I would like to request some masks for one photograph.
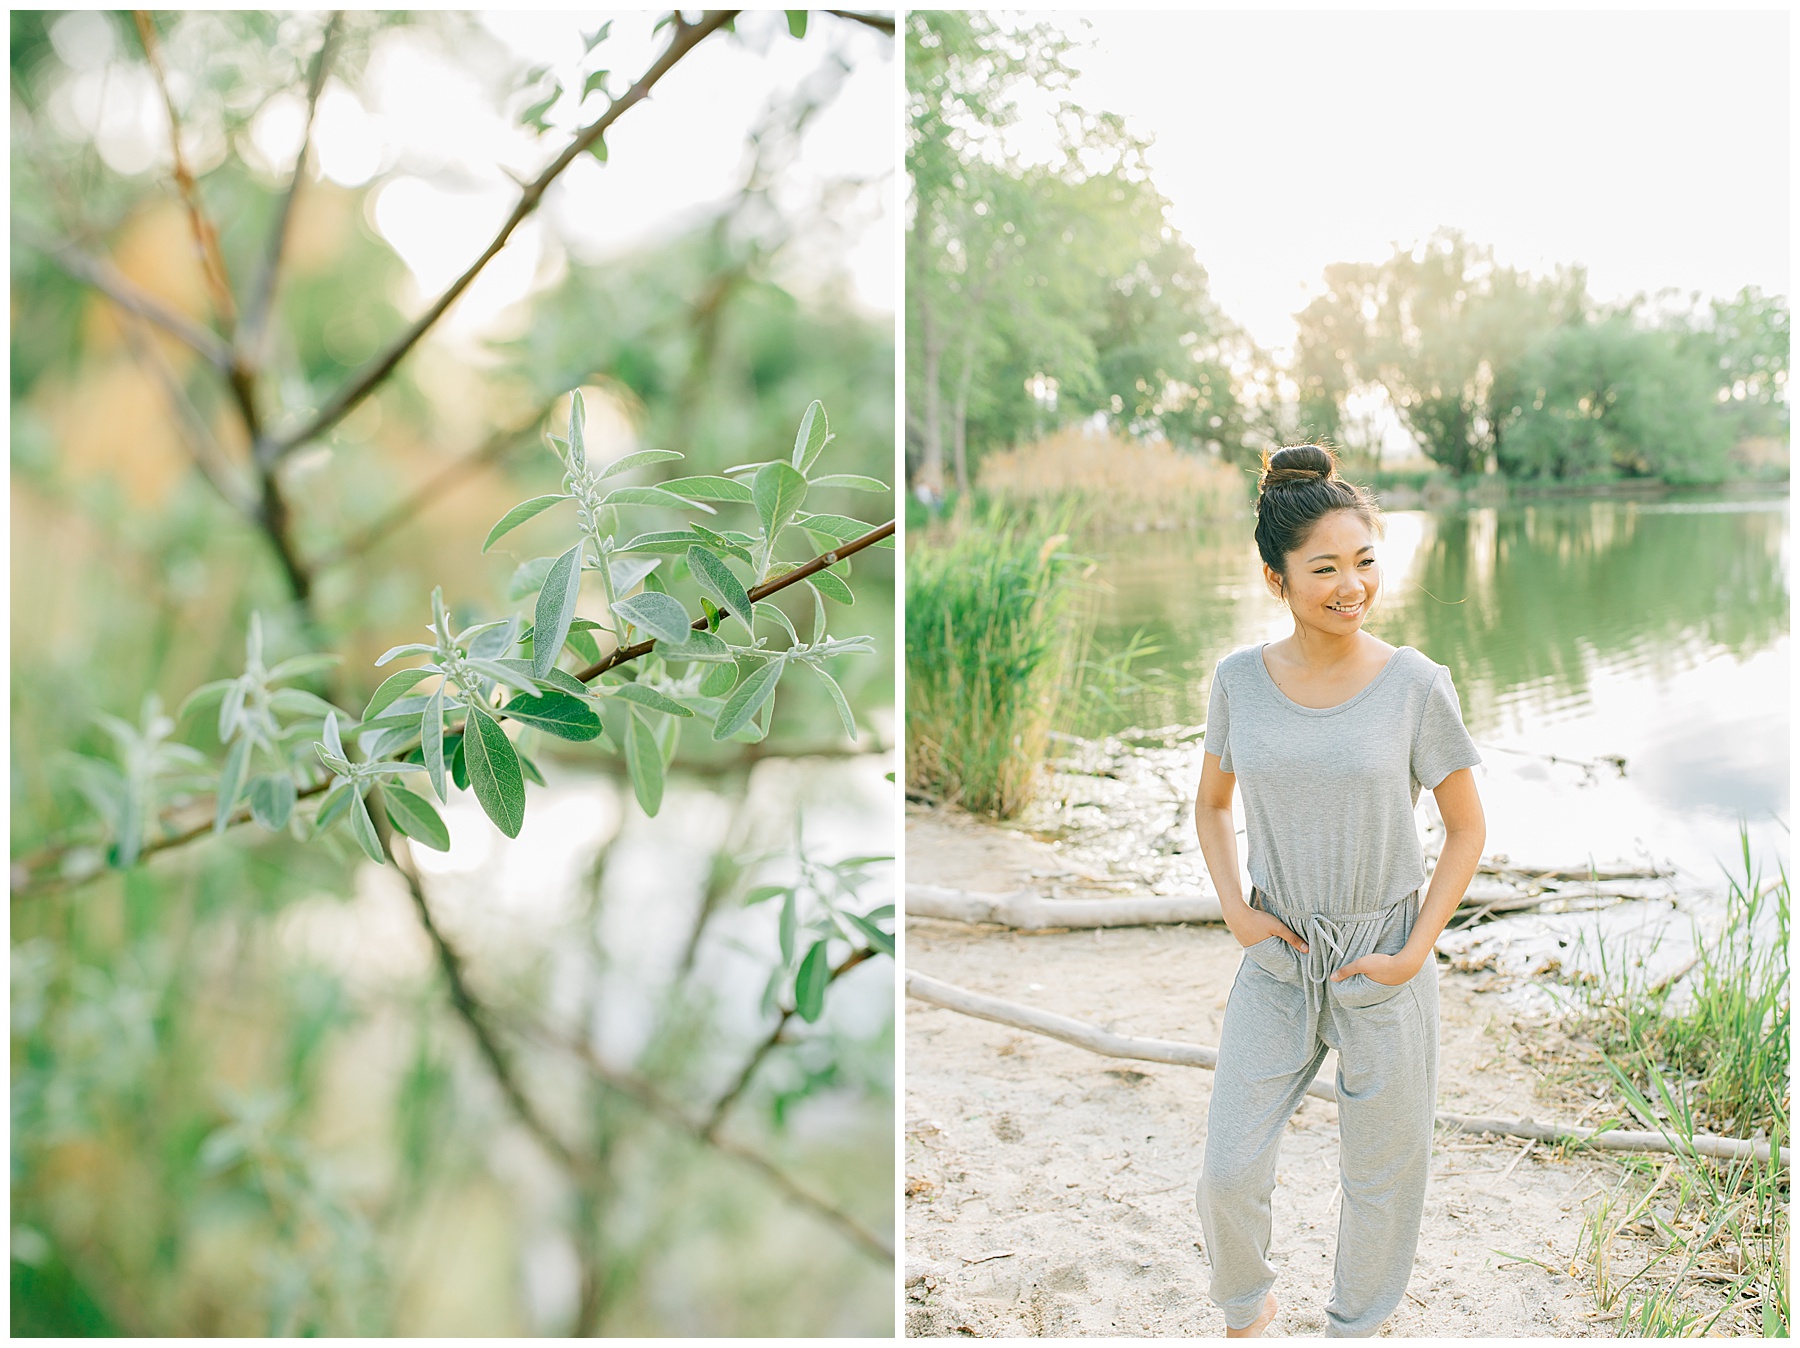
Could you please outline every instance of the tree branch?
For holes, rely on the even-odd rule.
[[[174,371],[151,340],[139,330],[140,319],[128,316],[121,325],[127,345],[138,364],[160,384],[177,422],[178,428],[196,466],[227,503],[253,521],[257,518],[257,505],[249,484],[238,480],[233,466],[187,395]]]
[[[748,591],[748,597],[755,603],[832,565],[892,535],[895,531],[895,521],[891,520],[858,538],[816,557],[798,568]],[[619,648],[574,676],[583,683],[587,683],[613,668],[649,653],[657,644],[654,638]],[[708,620],[703,617],[691,623],[691,630],[708,630]],[[721,610],[721,617],[730,616],[728,610]]]
[[[20,241],[37,250],[66,274],[97,289],[123,309],[153,323],[181,341],[222,373],[231,368],[231,348],[215,333],[174,310],[129,280],[107,261],[90,255],[70,245],[55,245],[23,237]]]
[[[759,1066],[781,1041],[781,1035],[795,1012],[794,1008],[784,1008],[772,1031],[754,1051],[734,1083],[715,1104],[701,1130],[701,1137],[710,1143],[715,1141],[726,1114],[747,1087]],[[843,963],[829,971],[828,984],[872,957],[876,952],[867,948],[854,951]]]
[[[272,444],[269,454],[278,458],[325,433],[365,399],[424,336],[505,245],[514,229],[536,210],[545,191],[577,156],[599,140],[620,116],[647,97],[654,85],[697,45],[733,19],[738,11],[708,11],[698,24],[688,24],[677,18],[671,43],[642,77],[593,124],[582,131],[534,181],[525,186],[511,215],[481,255],[388,349],[358,371],[309,421]]]
[[[235,346],[237,362],[253,370],[262,366],[262,346],[273,304],[281,262],[295,202],[303,185],[317,107],[344,12],[335,11],[328,20],[309,80],[305,125],[290,184],[278,208],[261,269],[240,323]]]
[[[204,279],[211,295],[217,316],[228,332],[236,323],[236,311],[225,263],[216,232],[204,211],[193,175],[187,166],[180,142],[180,123],[161,60],[153,23],[148,11],[134,10],[133,16],[143,49],[168,115],[174,178],[188,215]]]
[[[891,38],[895,35],[895,20],[890,16],[832,9],[824,12],[833,16],[866,26]]]

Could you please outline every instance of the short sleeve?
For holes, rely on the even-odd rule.
[[[1219,668],[1215,667],[1210,694],[1205,736],[1203,743],[1204,751],[1219,755],[1221,770],[1228,773],[1233,772],[1228,735],[1229,729],[1229,711],[1228,698]]]
[[[1411,775],[1427,789],[1435,789],[1451,772],[1480,764],[1482,760],[1462,721],[1458,697],[1448,670],[1439,667],[1429,689],[1413,741],[1411,759]]]

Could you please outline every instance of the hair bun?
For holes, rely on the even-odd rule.
[[[1264,492],[1284,486],[1336,480],[1338,476],[1335,458],[1326,447],[1315,444],[1282,447],[1266,456],[1258,490]]]

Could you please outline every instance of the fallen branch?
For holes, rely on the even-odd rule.
[[[1218,1051],[1208,1046],[1120,1035],[1086,1022],[976,993],[910,970],[906,974],[907,996],[955,1012],[1055,1038],[1103,1056],[1215,1069]],[[1576,1144],[1597,1149],[1701,1155],[1730,1161],[1777,1155],[1773,1143],[1699,1135],[1688,1138],[1671,1137],[1661,1133],[1600,1130],[1522,1120],[1488,1119],[1438,1112],[1436,1123],[1464,1132],[1526,1138],[1544,1142]],[[1306,1095],[1336,1102],[1334,1085],[1322,1077],[1309,1084]],[[1789,1148],[1778,1149],[1779,1164],[1789,1164]]]
[[[1223,921],[1217,898],[1201,895],[1148,896],[1100,899],[1046,899],[1027,889],[1004,893],[971,892],[923,884],[907,884],[904,894],[907,917],[930,917],[973,924],[988,923],[1029,931],[1063,928],[1101,928]]]

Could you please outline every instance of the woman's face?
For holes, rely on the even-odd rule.
[[[1265,565],[1263,570],[1273,592],[1285,599],[1297,622],[1331,635],[1345,635],[1358,630],[1375,603],[1381,585],[1373,531],[1356,511],[1341,508],[1322,517],[1301,544],[1287,554],[1285,578]]]

